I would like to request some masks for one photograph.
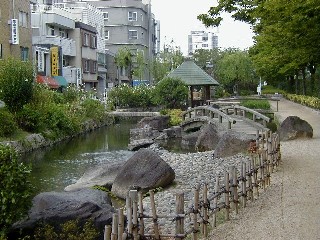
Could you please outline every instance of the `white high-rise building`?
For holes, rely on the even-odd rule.
[[[198,49],[206,49],[208,50],[213,49],[218,47],[218,36],[211,32],[201,31],[191,31],[191,33],[192,34],[188,35],[188,55],[190,56]]]

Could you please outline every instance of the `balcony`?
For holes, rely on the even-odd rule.
[[[75,22],[73,19],[73,14],[69,11],[66,9],[49,5],[34,5],[32,11],[32,13],[43,13],[43,19],[42,19],[44,23],[59,27],[59,28],[70,29],[74,29],[75,27]]]
[[[47,44],[59,46],[62,48],[62,53],[63,55],[72,56],[76,56],[76,44],[74,40],[72,39],[65,38],[58,36],[52,36],[46,35],[48,36],[34,36],[32,37],[32,41],[34,45],[41,44]]]

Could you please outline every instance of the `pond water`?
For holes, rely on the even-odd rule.
[[[129,141],[130,129],[135,127],[137,120],[129,120],[110,126],[106,126],[94,131],[79,136],[68,141],[64,141],[49,148],[44,148],[22,156],[23,161],[31,163],[32,167],[32,176],[31,180],[35,188],[36,193],[47,191],[61,191],[67,186],[77,181],[83,174],[87,170],[102,163],[125,161],[134,153],[127,150],[127,148]]]

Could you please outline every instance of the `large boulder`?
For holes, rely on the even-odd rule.
[[[31,210],[29,211],[28,218],[14,224],[11,234],[12,236],[16,236],[20,232],[33,235],[36,228],[44,224],[48,224],[54,227],[58,227],[65,222],[72,220],[78,220],[80,224],[92,219],[94,224],[102,233],[106,224],[110,224],[112,220],[112,215],[115,211],[111,205],[111,201],[106,193],[100,190],[88,189],[82,189],[82,190],[71,192],[43,192],[34,197]]]
[[[124,163],[120,163],[108,164],[98,166],[85,172],[83,176],[75,183],[68,186],[63,190],[67,191],[73,191],[85,188],[90,188],[94,186],[102,186],[111,189],[113,183],[117,175]]]
[[[170,184],[175,178],[175,172],[158,154],[153,151],[149,149],[140,149],[130,158],[126,162],[118,174],[113,184],[111,192],[117,196],[124,199],[127,197],[127,194],[130,189],[136,189],[141,191],[146,192],[151,189],[154,189],[158,187],[164,187]]]
[[[226,157],[235,155],[235,154],[247,151],[251,141],[255,138],[254,137],[243,133],[239,133],[232,130],[229,130],[223,134],[216,147],[214,152],[214,156],[217,157]]]
[[[313,136],[313,129],[311,125],[306,121],[296,116],[289,116],[282,122],[279,129],[278,130],[279,136],[281,141],[291,140],[299,138],[312,138]]]
[[[212,123],[208,123],[201,128],[200,133],[200,134],[197,139],[195,146],[196,150],[201,151],[210,151],[215,149],[222,135],[228,130],[221,125],[222,124]]]
[[[162,116],[146,117],[145,117],[138,122],[137,124],[137,128],[141,128],[150,127],[153,129],[160,131],[161,131],[164,129],[169,128],[169,124],[170,118],[168,115],[160,115]]]

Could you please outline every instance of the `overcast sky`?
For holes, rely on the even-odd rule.
[[[250,47],[253,43],[252,38],[253,35],[249,25],[237,21],[233,21],[230,17],[226,16],[223,22],[219,28],[210,28],[206,29],[202,23],[197,20],[197,16],[202,13],[207,13],[210,7],[217,3],[215,0],[151,0],[152,11],[155,15],[155,19],[160,20],[161,40],[161,44],[163,47],[164,42],[169,43],[173,39],[176,45],[181,47],[183,54],[187,55],[188,36],[191,31],[200,30],[204,30],[216,33],[218,36],[218,47],[223,48],[233,47],[243,49]]]

